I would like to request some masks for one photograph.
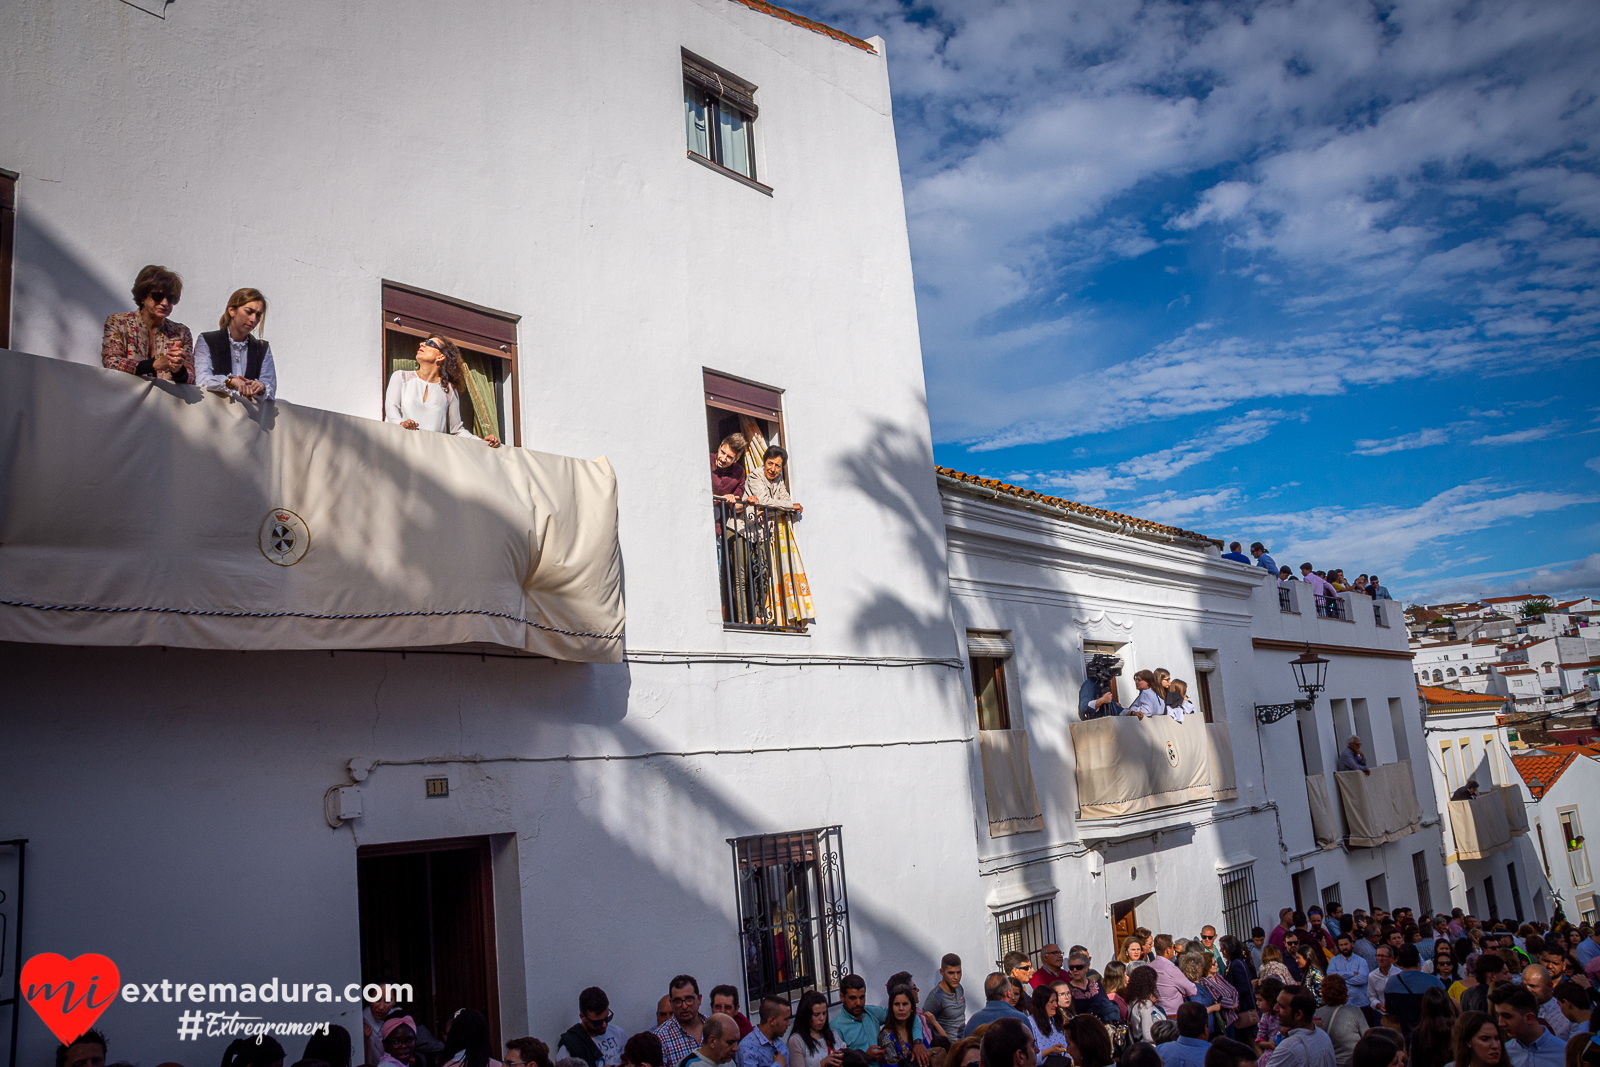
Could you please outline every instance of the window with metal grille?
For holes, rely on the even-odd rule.
[[[1249,940],[1252,928],[1258,925],[1258,909],[1253,874],[1253,863],[1221,873],[1221,880],[1224,923],[1229,934],[1244,940]]]
[[[1027,955],[1036,969],[1041,965],[1041,951],[1045,945],[1053,943],[1056,939],[1052,900],[1041,900],[998,912],[995,917],[997,925],[997,945],[996,970],[1000,969],[1000,962],[1007,953],[1015,951]]]
[[[845,875],[840,825],[794,832],[730,839],[736,880],[740,944],[745,974],[746,1004],[757,1004],[767,995],[796,1001],[802,992],[820,990],[836,1003],[839,983],[852,969],[852,959]]]

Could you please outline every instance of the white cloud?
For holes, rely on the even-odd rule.
[[[1564,421],[1500,434],[1480,437],[1471,442],[1475,445],[1483,445],[1496,446],[1526,443],[1546,439],[1560,431],[1565,425]]]
[[[1354,454],[1366,456],[1379,456],[1396,452],[1424,448],[1446,443],[1450,440],[1450,430],[1443,428],[1428,428],[1422,430],[1388,439],[1358,439],[1355,444]]]
[[[1600,495],[1513,488],[1477,481],[1448,489],[1413,507],[1378,506],[1367,508],[1318,507],[1304,511],[1233,518],[1234,528],[1274,532],[1275,540],[1269,540],[1280,563],[1308,560],[1319,566],[1371,571],[1376,569],[1397,594],[1412,581],[1427,579],[1438,572],[1438,566],[1416,560],[1423,550],[1436,550],[1472,532],[1488,529],[1514,520],[1555,513],[1576,506],[1600,502]]]
[[[1600,456],[1589,459],[1584,463],[1585,467],[1600,474]]]
[[[1494,596],[1539,592],[1559,598],[1593,595],[1600,590],[1600,554],[1592,554],[1583,559],[1531,566],[1515,571],[1439,579],[1419,585],[1410,599],[1425,603],[1437,603]]]
[[[1287,420],[1304,420],[1304,413],[1260,409],[1229,420],[1171,447],[1137,456],[1113,465],[1066,471],[1028,472],[1009,475],[1010,480],[1024,482],[1042,489],[1062,490],[1085,502],[1102,501],[1111,493],[1133,491],[1140,483],[1168,480],[1225,452],[1253,444],[1265,438],[1278,423]]]

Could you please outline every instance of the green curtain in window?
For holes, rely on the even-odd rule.
[[[462,356],[464,369],[466,400],[470,402],[473,432],[480,437],[494,436],[501,438],[496,398],[494,369],[492,361],[494,357],[464,352]]]

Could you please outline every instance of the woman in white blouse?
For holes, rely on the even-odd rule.
[[[392,373],[385,392],[385,421],[412,430],[424,429],[460,436],[476,437],[462,422],[460,411],[460,395],[463,379],[462,362],[459,351],[453,342],[440,337],[429,337],[419,344],[416,358],[419,365],[417,371],[401,370]],[[493,434],[483,438],[494,449],[501,443]]]

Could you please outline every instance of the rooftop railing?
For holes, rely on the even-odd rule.
[[[1280,612],[1289,613],[1295,612],[1292,590],[1287,585],[1280,585],[1277,590],[1279,606]]]

